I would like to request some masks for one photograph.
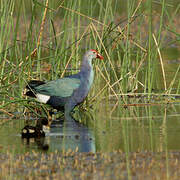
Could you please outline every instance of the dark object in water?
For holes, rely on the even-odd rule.
[[[31,137],[27,136],[29,137],[25,136],[27,137],[22,137],[22,141],[23,145],[27,146],[29,149],[29,147],[34,148],[35,146],[33,145],[36,145],[38,149],[45,151],[47,151],[49,149],[49,145],[47,144],[45,144],[45,137]],[[33,138],[33,142],[32,140]]]
[[[43,130],[37,127],[32,126],[28,125],[27,125],[22,129],[21,134],[22,138],[38,138],[45,137],[45,134]]]

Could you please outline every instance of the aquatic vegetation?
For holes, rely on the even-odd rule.
[[[0,129],[2,138],[0,146],[0,176],[10,179],[18,179],[22,177],[26,179],[42,178],[73,179],[112,179],[142,179],[146,178],[153,179],[178,179],[179,175],[179,110],[180,84],[179,45],[180,29],[179,12],[180,8],[178,0],[170,1],[161,0],[157,2],[150,0],[145,1],[123,0],[97,0],[76,1],[72,0],[58,1],[19,0],[9,1],[2,0],[0,4],[0,18],[1,22],[0,35],[1,42],[0,47]],[[52,145],[44,144],[44,139],[40,140],[33,139],[20,142],[20,136],[16,136],[24,125],[34,124],[36,119],[47,117],[51,118],[51,111],[50,107],[33,100],[25,99],[24,90],[29,80],[49,81],[79,72],[80,59],[86,50],[94,48],[104,56],[104,62],[94,62],[95,74],[96,78],[89,95],[84,103],[73,116],[94,130],[95,139],[87,139],[94,144],[96,152],[82,153],[72,149],[62,151],[57,148],[57,152],[53,152],[52,146],[73,139],[78,140],[79,136],[67,136],[64,141],[62,134],[53,140],[46,136],[47,143],[56,142]],[[18,119],[22,124],[15,125]],[[11,147],[17,143],[18,148]]]
[[[96,101],[99,94],[108,96],[115,95],[118,100],[120,95],[137,92],[151,94],[155,89],[158,93],[169,94],[178,94],[180,85],[179,81],[179,65],[174,66],[173,73],[169,74],[171,66],[163,55],[163,49],[169,47],[178,45],[178,41],[179,33],[177,28],[179,24],[176,20],[178,17],[179,6],[175,7],[176,1],[173,5],[167,4],[164,0],[159,4],[150,0],[146,2],[141,1],[135,2],[127,1],[126,8],[121,6],[124,1],[116,1],[112,3],[108,1],[99,2],[89,1],[88,11],[86,5],[83,1],[74,2],[69,0],[61,3],[55,1],[51,2],[47,0],[44,4],[38,1],[29,1],[26,5],[23,1],[21,5],[18,0],[15,8],[14,0],[1,5],[2,11],[1,22],[1,45],[0,50],[1,54],[0,61],[1,62],[0,69],[1,76],[0,81],[1,87],[0,108],[1,112],[9,113],[7,109],[22,111],[22,106],[26,105],[27,109],[31,109],[24,100],[23,91],[29,79],[46,80],[52,80],[65,75],[77,72],[79,65],[79,58],[85,49],[92,48],[96,48],[102,52],[105,57],[105,61],[100,64],[95,63],[96,73],[97,78],[94,87],[99,87],[93,89],[90,96]],[[124,97],[119,103],[126,103],[128,98]],[[178,58],[178,51],[175,57]],[[170,12],[174,8],[174,13]],[[125,11],[121,11],[123,7]],[[13,33],[10,29],[14,29]],[[152,7],[159,7],[152,9]],[[171,20],[174,19],[175,23]]]

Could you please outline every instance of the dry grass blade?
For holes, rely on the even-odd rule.
[[[110,89],[111,89],[115,96],[118,101],[119,99],[116,93],[112,87],[109,82],[105,77],[99,68],[98,66],[97,69],[100,73],[101,75],[108,85]]]
[[[37,43],[37,49],[39,47],[41,38],[42,38],[42,34],[44,29],[45,20],[47,12],[48,4],[48,0],[46,0],[46,6],[45,4],[46,7],[44,11],[43,17],[40,28],[40,31]]]
[[[101,95],[103,91],[107,88],[108,84],[107,84],[96,94],[97,95],[93,97],[89,100],[90,104],[92,102]]]
[[[30,56],[27,56],[25,59],[28,60],[29,58],[30,57],[35,57],[37,53],[37,48],[35,48],[30,54]],[[22,61],[19,65],[20,68],[23,63]]]
[[[73,54],[75,50],[71,53],[71,55],[68,61],[69,62],[67,62],[63,72],[62,71],[61,78],[63,77],[68,66],[72,58]],[[76,46],[77,48],[79,44],[88,30],[89,30],[90,26],[89,24],[86,29],[84,31],[81,37],[78,41]]]
[[[133,78],[134,78],[140,69],[143,63],[144,62],[147,55],[147,52],[145,55],[141,60],[138,67],[137,68],[132,77]]]
[[[134,18],[136,13],[140,7],[141,4],[143,0],[140,0],[138,4],[131,17],[131,21],[127,23],[129,23],[130,24],[133,20],[133,16]],[[126,35],[122,32],[126,29],[127,29],[128,24],[126,24],[126,25],[123,29],[123,31],[120,26],[117,26],[117,31],[119,31],[124,38],[125,39],[127,39]],[[147,51],[147,50],[137,43],[131,39],[129,39],[130,41],[131,42],[136,46],[142,50],[142,51],[146,53]]]
[[[136,70],[132,76],[129,83],[131,84],[132,82],[132,80],[134,80],[136,75],[139,71],[142,65],[146,58],[147,54],[146,52],[143,58],[142,58]],[[144,87],[144,84],[137,80],[138,83],[143,87]]]
[[[137,11],[140,7],[141,4],[143,0],[140,0],[135,10],[134,9],[134,14],[133,12],[132,17],[134,17]]]
[[[117,96],[132,96],[137,97],[135,96],[142,97],[146,96],[146,97],[150,95],[157,97],[162,97],[163,96],[168,97],[172,97],[173,99],[174,96],[178,97],[179,100],[180,96],[180,95],[176,94],[172,94],[168,95],[165,93],[160,93],[162,94],[158,93],[138,93],[132,92],[134,93],[128,93],[120,94],[116,93]],[[109,95],[110,97],[114,97],[116,95]],[[179,102],[177,99],[176,102]]]
[[[118,107],[119,101],[117,101],[114,105],[110,113],[110,116],[112,116],[112,114],[117,107]]]
[[[180,70],[180,65],[179,65],[173,79],[172,80],[168,88],[168,91],[165,93],[170,94],[171,92],[171,91],[176,79],[177,79],[177,76]],[[178,95],[177,94],[177,96],[178,96]]]
[[[161,66],[163,78],[165,91],[166,90],[167,90],[166,80],[164,68],[163,62],[160,50],[158,46],[158,44],[155,36],[154,33],[152,35],[155,42],[155,46],[156,45],[159,56]]]
[[[147,50],[140,45],[131,39],[130,39],[130,42],[133,43],[136,46],[141,49],[143,52],[147,52]],[[127,27],[124,27],[123,30],[120,28],[120,26],[117,27],[118,31],[120,32],[124,39],[127,39],[126,35],[123,33],[124,29],[126,29]],[[126,25],[127,26],[127,25]]]
[[[75,10],[68,8],[64,6],[61,5],[57,8],[62,8],[74,13],[86,18],[99,24],[104,26],[108,27],[108,25],[106,25],[103,23],[95,19],[85,15]]]
[[[103,78],[106,82],[109,87],[114,94],[117,100],[117,101],[114,105],[112,111],[111,109],[110,115],[111,117],[111,115],[118,105],[119,103],[119,99],[116,93],[112,87],[109,82],[105,77],[99,68],[97,66],[97,69],[100,73]],[[99,95],[101,91],[104,90],[105,87],[98,93]],[[97,97],[97,96],[96,95],[96,97]],[[94,98],[93,97],[93,99],[94,99]]]
[[[113,65],[109,55],[106,49],[104,44],[103,43],[101,38],[96,28],[92,22],[91,25],[91,26],[94,31],[95,31],[97,36],[100,41],[100,43],[102,46],[108,59],[114,73],[116,79],[118,80],[118,78],[115,70],[114,65]],[[105,67],[106,73],[108,76],[109,76],[106,69]]]
[[[32,57],[36,56],[37,52],[37,51],[39,47],[43,32],[44,28],[45,20],[47,12],[49,0],[46,0],[46,3],[44,12],[41,24],[40,29],[40,30],[37,42],[37,47],[31,52],[30,56],[27,56],[26,59],[27,60],[30,58],[28,57]]]
[[[8,115],[9,116],[14,117],[14,115],[10,113],[3,109],[0,109],[0,111]]]

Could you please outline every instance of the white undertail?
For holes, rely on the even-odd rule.
[[[47,102],[50,98],[50,96],[42,94],[36,94],[36,97],[38,101],[43,103],[47,103]]]

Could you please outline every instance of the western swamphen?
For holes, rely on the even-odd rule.
[[[103,56],[99,54],[96,50],[92,49],[88,51],[84,55],[83,59],[79,73],[75,74],[59,79],[51,81],[46,82],[33,80],[29,82],[27,86],[25,87],[29,90],[26,93],[27,96],[35,97],[40,102],[45,103],[50,105],[54,108],[58,110],[64,110],[65,114],[65,117],[68,116],[75,106],[83,102],[87,95],[93,82],[94,74],[93,68],[92,65],[92,59],[96,58],[103,59]]]

